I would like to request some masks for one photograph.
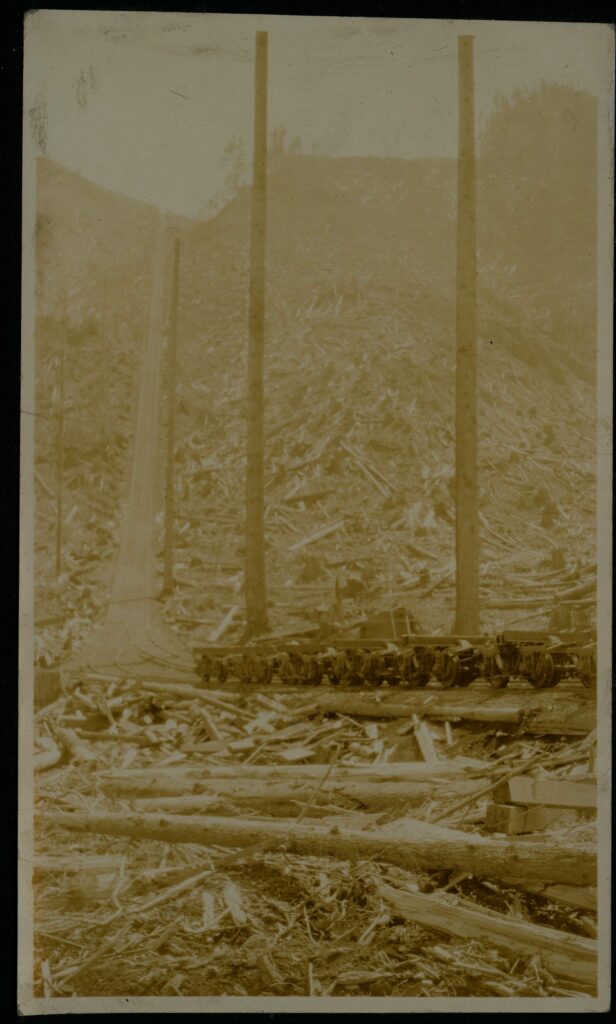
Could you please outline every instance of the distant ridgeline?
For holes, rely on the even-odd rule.
[[[540,91],[502,100],[484,129],[478,148],[478,232],[481,335],[522,358],[557,373],[557,358],[591,384],[594,380],[596,217],[596,101],[592,96],[547,83]],[[269,296],[268,316],[272,327],[284,327],[306,303],[315,313],[339,299],[360,311],[365,304],[400,315],[413,331],[429,330],[444,341],[453,331],[455,256],[455,161],[446,159],[331,158],[302,154],[297,139],[286,149],[278,131],[271,165],[268,216]],[[146,318],[154,219],[154,208],[97,186],[40,157],[37,216],[39,312],[59,316],[63,275],[69,292],[69,319],[87,332],[100,331],[103,286],[107,287],[113,319],[124,333],[137,336]],[[210,221],[187,221],[183,260],[181,326],[184,337],[197,342],[217,318],[227,319],[247,283],[250,189],[241,185],[246,161],[239,152],[236,194]],[[226,197],[232,195],[234,175],[227,175]]]

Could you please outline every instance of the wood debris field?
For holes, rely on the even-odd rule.
[[[492,997],[598,999],[602,923],[598,831],[607,781],[599,763],[605,680],[597,679],[596,264],[596,101],[581,89],[555,81],[496,97],[474,140],[472,38],[447,36],[460,62],[460,95],[441,100],[462,119],[446,156],[328,155],[266,120],[267,33],[259,30],[248,58],[240,45],[214,55],[236,69],[255,62],[253,176],[235,134],[221,149],[223,193],[183,214],[99,185],[42,152],[36,163],[36,300],[32,419],[33,623],[25,715],[27,784],[32,790],[33,993],[36,1000],[88,997]],[[155,46],[161,72],[187,49],[171,24]],[[285,64],[284,43],[271,32],[269,87]],[[491,52],[478,36],[476,60],[483,75]],[[77,97],[97,88],[82,70]]]
[[[527,712],[514,721],[441,721],[419,714],[409,693],[382,700],[352,692],[319,701],[299,689],[256,693],[215,692],[172,683],[138,687],[125,680],[66,676],[62,694],[37,713],[36,795],[35,934],[40,993],[48,995],[158,994],[205,995],[556,995],[593,993],[596,983],[596,789],[594,732],[566,734],[580,695],[574,684],[559,693],[558,715],[548,734],[537,734],[522,685],[506,699]],[[514,784],[524,784],[521,798],[541,820],[489,824],[494,810],[519,809]],[[464,692],[465,704],[490,709],[490,695],[478,685]],[[396,717],[386,713],[395,698]]]

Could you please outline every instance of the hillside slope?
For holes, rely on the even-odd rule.
[[[365,606],[407,602],[428,628],[449,627],[452,618],[455,215],[455,165],[447,160],[329,159],[287,156],[269,181],[267,371],[267,526],[272,624],[295,622],[297,609],[332,599],[334,584],[358,575]],[[37,346],[38,473],[45,480],[37,505],[40,616],[48,608],[54,549],[53,516],[54,438],[42,419],[56,410],[63,264],[65,268],[69,327],[65,358],[67,412],[82,423],[67,424],[64,507],[67,514],[65,575],[58,598],[65,609],[71,585],[76,619],[95,614],[105,596],[126,474],[131,428],[130,397],[147,319],[155,209],[107,192],[43,160],[39,177],[39,312]],[[592,356],[581,346],[581,361],[559,346],[534,307],[520,304],[516,290],[493,289],[494,252],[480,255],[480,448],[483,530],[482,579],[486,601],[511,594],[515,574],[549,573],[553,547],[565,550],[571,579],[594,558],[594,397]],[[179,324],[178,411],[178,590],[166,608],[180,628],[219,621],[230,606],[242,604],[244,411],[250,190],[244,188],[213,220],[183,225]],[[322,540],[303,544],[313,529],[332,528]]]

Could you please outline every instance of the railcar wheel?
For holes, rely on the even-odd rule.
[[[554,659],[549,652],[541,652],[536,657],[533,668],[533,672],[530,678],[531,684],[536,688],[550,688],[556,685],[557,679],[555,671]]]
[[[201,685],[205,687],[209,682],[212,675],[214,666],[211,658],[204,654],[201,657],[197,665],[197,672],[200,678]]]
[[[596,662],[594,656],[584,657],[580,667],[579,676],[582,685],[586,688],[594,688],[596,685]]]
[[[302,681],[309,685],[319,685],[323,676],[322,668],[316,659],[309,656],[308,655],[303,664]]]
[[[431,676],[430,672],[423,671],[419,671],[412,676],[410,681],[412,686],[415,687],[422,688],[426,686],[430,680]]]
[[[440,681],[447,687],[454,687],[462,685],[462,667],[459,657],[445,652],[442,659],[442,666],[440,676]]]
[[[222,659],[216,659],[214,677],[218,684],[223,684],[226,682],[228,675],[228,670],[226,662]]]

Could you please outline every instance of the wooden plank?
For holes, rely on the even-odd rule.
[[[65,688],[62,671],[58,669],[46,669],[36,667],[34,674],[34,703],[37,708],[51,703],[57,699],[63,692]]]
[[[543,805],[549,807],[585,809],[596,809],[596,781],[568,781],[560,779],[543,779],[520,775],[505,781],[494,790],[493,797],[495,804],[513,804],[525,806]]]
[[[588,887],[565,885],[560,884],[546,887],[543,891],[544,896],[564,905],[597,912],[597,889],[593,887]]]
[[[216,743],[224,742],[224,737],[220,732],[215,722],[205,709],[200,710],[200,718],[211,741],[218,742]]]
[[[225,634],[230,627],[235,617],[239,610],[239,606],[235,605],[230,608],[221,622],[210,634],[208,642],[216,642]]]
[[[423,760],[425,762],[432,765],[439,761],[439,757],[435,747],[429,726],[425,722],[421,722],[416,716],[413,716],[414,731],[414,735]]]
[[[592,987],[596,984],[597,968],[597,946],[595,941],[546,927],[516,920],[494,912],[488,912],[467,901],[445,902],[434,896],[395,889],[382,882],[379,887],[382,894],[395,909],[396,914],[423,926],[458,938],[471,939],[509,951],[515,957],[521,955],[525,957],[538,953],[550,972]]]
[[[510,835],[541,831],[560,817],[566,812],[561,808],[537,807],[529,807],[489,802],[486,811],[485,824],[488,831],[503,833]]]
[[[501,879],[505,884],[509,884],[526,892],[540,895],[564,906],[576,908],[597,913],[597,888],[589,886],[559,884],[545,886],[535,883],[524,882],[518,879]]]
[[[324,538],[344,527],[345,523],[345,519],[339,519],[331,523],[326,525],[301,539],[301,540],[290,546],[289,551],[294,552],[303,548],[306,546]]]

